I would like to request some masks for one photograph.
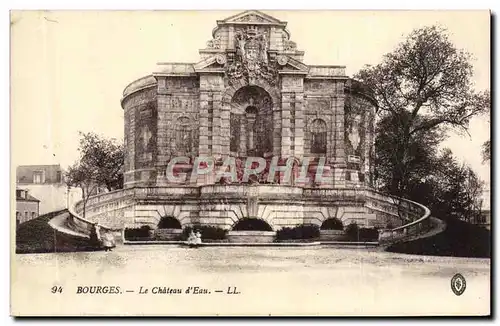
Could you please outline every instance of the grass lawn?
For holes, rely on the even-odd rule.
[[[91,250],[86,242],[69,236],[66,236],[54,230],[48,223],[52,218],[59,214],[64,212],[65,210],[48,213],[32,220],[26,222],[19,225],[16,231],[16,253],[37,253],[60,252]]]

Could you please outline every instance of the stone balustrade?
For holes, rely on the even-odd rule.
[[[229,231],[227,235],[228,241],[231,243],[273,243],[276,233],[277,232],[269,231]]]
[[[309,68],[309,75],[311,76],[332,77],[345,76],[345,66],[318,66],[310,65]]]
[[[276,185],[210,185],[199,187],[147,187],[118,190],[93,196],[87,201],[84,219],[83,216],[83,201],[78,202],[74,208],[69,208],[70,216],[67,224],[76,231],[89,234],[94,223],[98,222],[104,230],[111,230],[117,232],[125,228],[127,216],[131,216],[138,202],[171,199],[177,202],[190,199],[205,200],[218,197],[231,198],[235,197],[242,198],[257,197],[277,200],[294,197],[302,199],[295,204],[302,205],[298,202],[318,202],[322,201],[337,202],[359,202],[369,213],[373,213],[382,218],[386,216],[386,220],[401,221],[401,225],[391,229],[380,230],[379,243],[386,243],[393,242],[425,233],[431,228],[429,209],[418,203],[408,200],[390,196],[368,188],[321,189]]]
[[[200,195],[204,195],[227,194],[236,194],[241,196],[274,195],[286,195],[284,194],[293,195],[303,195],[303,188],[299,187],[288,186],[278,185],[210,185],[201,187]]]
[[[380,231],[379,236],[379,243],[389,243],[402,240],[421,235],[429,231],[432,227],[432,225],[430,217],[431,213],[429,209],[423,205],[410,200],[384,194],[374,190],[368,190],[366,195],[367,199],[367,206],[371,209],[398,217],[407,223],[392,229],[385,229]]]

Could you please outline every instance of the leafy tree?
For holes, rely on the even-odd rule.
[[[405,192],[405,196],[413,200],[421,203],[430,208],[434,216],[444,219],[457,219],[464,220],[468,222],[474,221],[479,217],[481,206],[481,196],[484,184],[473,170],[468,166],[457,161],[453,156],[451,150],[445,148],[440,154],[434,157],[429,157],[428,160],[433,162],[433,167],[427,174],[418,181],[412,180]]]
[[[437,154],[437,147],[444,137],[442,130],[438,128],[427,132],[420,132],[413,137],[409,138],[404,158],[394,149],[399,147],[404,131],[399,122],[399,118],[391,115],[384,115],[377,124],[375,142],[375,152],[374,163],[376,167],[374,175],[376,187],[383,191],[391,192],[391,187],[396,169],[403,169],[399,171],[403,178],[401,181],[398,195],[405,197],[407,194],[407,188],[411,185],[421,181],[430,171],[435,163],[434,158]],[[409,112],[403,115],[403,119],[409,119]],[[404,164],[400,164],[402,158]]]
[[[370,88],[377,102],[377,106],[381,116],[392,116],[392,123],[397,124],[398,137],[393,144],[394,157],[389,190],[393,195],[401,195],[407,185],[408,175],[413,172],[408,165],[412,154],[412,147],[418,139],[427,133],[445,127],[466,131],[471,118],[485,111],[489,106],[490,99],[489,92],[475,92],[471,79],[473,71],[470,53],[458,49],[450,42],[446,29],[434,26],[414,30],[393,52],[385,55],[382,62],[375,66],[365,66],[355,77]]]
[[[66,171],[66,183],[70,186],[80,187],[82,191],[83,209],[83,218],[85,215],[86,205],[90,196],[96,193],[99,188],[103,187],[110,191],[116,189],[122,188],[123,184],[122,168],[124,155],[123,145],[117,143],[115,139],[104,139],[92,132],[86,133],[80,133],[81,137],[79,146],[80,158]]]
[[[82,190],[83,212],[83,218],[85,218],[87,202],[91,195],[96,193],[98,186],[96,172],[94,168],[86,164],[80,162],[76,162],[68,168],[65,179],[68,186],[73,186],[78,187]]]
[[[124,158],[124,149],[123,144],[119,144],[115,139],[109,139],[103,138],[93,132],[85,133],[80,132],[81,137],[79,146],[80,158],[80,162],[95,169],[95,179],[99,186],[103,186],[109,191],[122,188],[123,186],[123,179],[122,170]]]

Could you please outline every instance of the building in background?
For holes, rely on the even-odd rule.
[[[38,217],[39,213],[39,208],[40,200],[30,195],[28,190],[24,189],[16,188],[16,228],[20,224]]]
[[[39,206],[39,214],[44,214],[66,208],[68,204],[81,199],[81,190],[77,188],[68,188],[64,181],[64,171],[58,163],[54,165],[22,165],[17,167],[16,172],[16,185],[21,188],[28,190],[31,195],[35,197],[40,201]]]

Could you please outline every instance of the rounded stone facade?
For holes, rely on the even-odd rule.
[[[307,65],[302,62],[304,52],[299,50],[285,29],[286,23],[261,14],[243,14],[217,22],[214,37],[200,53],[201,61],[193,64],[161,63],[153,74],[134,81],[126,87],[123,97],[125,143],[124,188],[137,190],[143,195],[134,197],[133,211],[127,213],[127,225],[155,224],[165,214],[180,220],[182,225],[201,224],[217,225],[227,229],[243,218],[257,218],[267,221],[273,230],[286,226],[301,224],[321,224],[325,219],[332,218],[368,225],[377,225],[376,215],[365,205],[366,200],[359,194],[370,184],[373,131],[375,111],[373,101],[359,83],[347,77],[343,66],[321,66]],[[246,182],[238,176],[238,180],[229,184],[217,178],[216,171],[193,177],[198,157],[210,157],[218,167],[229,158],[234,158],[237,163],[251,157],[263,158],[268,166],[274,157],[284,160],[293,158],[294,175],[290,180],[282,180],[280,173],[276,178],[265,176]],[[299,181],[298,174],[305,159],[310,163],[308,172],[317,173],[324,162],[322,183],[311,180]],[[179,158],[187,158],[175,166],[176,179],[169,178],[170,163]],[[184,180],[179,181],[178,175],[188,175]]]

